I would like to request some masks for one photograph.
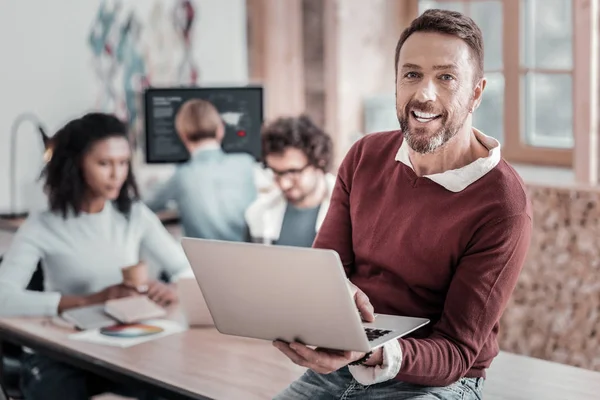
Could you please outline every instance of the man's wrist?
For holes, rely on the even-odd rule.
[[[362,357],[349,363],[348,365],[353,366],[362,365],[366,365],[365,363],[368,361],[373,353],[374,352],[370,351],[366,353],[362,356]]]
[[[365,365],[353,366],[349,367],[350,372],[354,378],[360,383],[364,385],[370,385],[390,380],[396,377],[400,370],[402,362],[402,349],[398,340],[392,340],[387,342],[381,347],[374,351],[371,359]]]
[[[372,352],[371,356],[363,363],[363,365],[368,366],[375,366],[382,365],[384,360],[383,359],[383,347],[378,348]]]

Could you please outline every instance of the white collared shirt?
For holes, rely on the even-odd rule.
[[[495,139],[482,133],[473,127],[473,132],[480,143],[482,143],[489,151],[488,156],[484,158],[480,158],[465,166],[457,169],[445,171],[441,173],[422,176],[435,182],[450,191],[455,192],[460,192],[492,170],[499,162],[501,158],[500,143]],[[395,160],[401,162],[414,170],[414,168],[409,157],[409,146],[406,140],[403,140],[401,145],[396,155]]]
[[[192,152],[192,156],[198,153],[200,153],[206,151],[221,149],[222,148],[220,143],[215,140],[211,140],[201,144]]]

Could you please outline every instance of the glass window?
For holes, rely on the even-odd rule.
[[[559,148],[573,148],[573,131],[572,74],[550,74],[531,72],[522,76],[522,83],[524,102],[524,125],[523,130],[527,144],[540,147]]]
[[[479,108],[473,112],[473,126],[487,135],[495,138],[501,142],[504,140],[504,126],[503,122],[504,116],[504,75],[501,73],[486,73],[487,82]]]
[[[572,7],[571,0],[521,0],[521,65],[526,68],[537,69],[571,69],[573,65],[573,58],[572,41],[573,37],[572,14]]]
[[[446,1],[424,0],[419,0],[419,15],[426,10],[434,8],[439,9],[444,9],[461,12],[461,13],[465,13],[466,6],[464,1]]]
[[[532,146],[552,148],[573,148],[573,95],[572,90],[573,42],[572,7],[571,0],[521,0],[521,65],[523,69],[521,77],[522,91],[522,103],[524,107],[521,135],[527,144]]]
[[[503,30],[502,5],[500,1],[479,1],[470,3],[469,12],[469,16],[475,21],[482,31],[484,42],[484,66],[485,70],[490,70],[497,71],[503,69],[503,56],[502,52],[503,40]]]

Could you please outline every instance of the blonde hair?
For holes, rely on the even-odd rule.
[[[197,99],[192,99],[183,104],[176,115],[175,124],[178,131],[179,135],[191,142],[198,142],[205,139],[212,138],[216,138],[218,130],[222,123],[220,115],[214,105],[205,100]]]

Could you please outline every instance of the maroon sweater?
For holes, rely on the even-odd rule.
[[[530,205],[523,183],[515,171],[503,160],[487,174],[456,194],[427,178],[418,177],[410,167],[394,159],[403,139],[400,131],[371,134],[358,141],[351,149],[340,166],[328,213],[315,241],[314,247],[332,249],[339,253],[350,280],[367,294],[377,313],[430,318],[432,323],[399,341],[403,357],[397,380],[429,386],[446,386],[463,377],[485,377],[485,370],[499,351],[497,340],[499,320],[515,286],[528,249],[532,224]]]

